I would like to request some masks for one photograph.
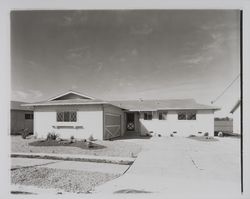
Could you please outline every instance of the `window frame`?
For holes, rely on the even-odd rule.
[[[179,111],[177,114],[177,119],[180,120],[190,120],[188,121],[193,120],[197,120],[197,112],[195,111]],[[183,119],[180,119],[180,114],[186,115],[185,116]],[[193,115],[195,117],[190,117],[190,115]]]
[[[158,120],[167,120],[168,111],[158,111]],[[162,116],[165,115],[165,117]],[[161,118],[160,119],[160,117],[161,117]]]
[[[56,121],[59,122],[77,122],[77,111],[57,111],[56,114]],[[59,114],[62,114],[60,117],[59,119]],[[65,118],[67,117],[68,117],[66,121]]]
[[[152,120],[153,118],[153,112],[149,111],[145,112],[143,112],[143,119],[146,120]],[[146,117],[145,118],[145,116],[146,116]],[[150,116],[150,117],[149,118],[149,116]]]

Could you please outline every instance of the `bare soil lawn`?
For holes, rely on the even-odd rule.
[[[68,192],[87,192],[92,190],[96,186],[104,183],[115,178],[119,177],[119,175],[115,174],[95,172],[80,171],[72,170],[53,169],[49,168],[31,167],[33,168],[22,168],[11,171],[11,180],[12,184],[30,185],[35,186],[42,188],[53,188],[61,190]]]
[[[38,141],[41,141],[41,139],[36,139],[31,136],[26,139],[22,139],[22,137],[20,136],[11,136],[11,152],[14,153],[22,153],[20,152],[27,153],[43,153],[66,154],[92,155],[103,156],[107,156],[126,157],[137,156],[137,155],[141,150],[141,146],[135,143],[118,140],[110,141],[100,141],[102,140],[93,141],[94,146],[102,146],[100,147],[95,148],[87,149],[89,148],[79,147],[76,143],[71,145],[65,146],[62,145],[52,146],[48,144],[45,146],[39,146],[39,143],[34,146],[30,145],[30,143],[34,143]],[[80,144],[82,143],[77,143]]]

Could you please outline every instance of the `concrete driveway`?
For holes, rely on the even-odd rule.
[[[189,138],[173,137],[154,137],[149,140],[128,140],[142,145],[142,151],[139,156],[126,174],[116,179],[102,185],[96,188],[96,193],[111,193],[128,192],[141,193],[139,192],[173,195],[187,195],[218,196],[223,196],[232,197],[240,195],[240,140],[235,138],[218,138],[220,141],[208,142],[193,140]]]

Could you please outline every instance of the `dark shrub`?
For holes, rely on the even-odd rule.
[[[187,137],[196,137],[196,135],[192,135],[192,134]]]
[[[161,137],[163,135],[159,134],[158,133],[158,137]]]
[[[71,136],[70,139],[70,143],[74,143],[75,141],[75,140],[74,136]]]
[[[218,135],[218,137],[223,137],[223,132],[219,132]]]
[[[170,137],[174,137],[174,135],[172,134],[170,134]]]
[[[27,127],[25,130],[24,128],[21,132],[21,135],[23,139],[26,139],[30,133],[29,134],[29,130]]]
[[[177,134],[177,131],[173,131],[173,134]]]
[[[94,141],[94,139],[93,135],[90,135],[88,139],[90,142],[93,141]]]
[[[57,140],[55,139],[59,136],[57,135],[53,132],[52,133],[48,133],[47,136],[47,140]]]
[[[209,136],[209,133],[207,132],[203,134],[205,135],[203,136]]]
[[[94,147],[92,142],[88,142],[87,146],[89,147],[87,148],[93,148]]]
[[[202,134],[203,133],[199,131],[198,134]]]

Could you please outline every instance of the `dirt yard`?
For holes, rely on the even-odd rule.
[[[24,139],[23,140],[21,136],[11,136],[11,152],[15,152],[22,153],[20,152],[29,153],[45,153],[66,154],[75,154],[90,155],[105,156],[109,156],[126,157],[137,156],[141,149],[140,145],[134,143],[123,141],[118,140],[110,141],[103,141],[99,140],[92,142],[95,144],[101,146],[103,146],[97,149],[83,149],[79,147],[63,146],[32,146],[28,144],[39,140],[32,138]]]

